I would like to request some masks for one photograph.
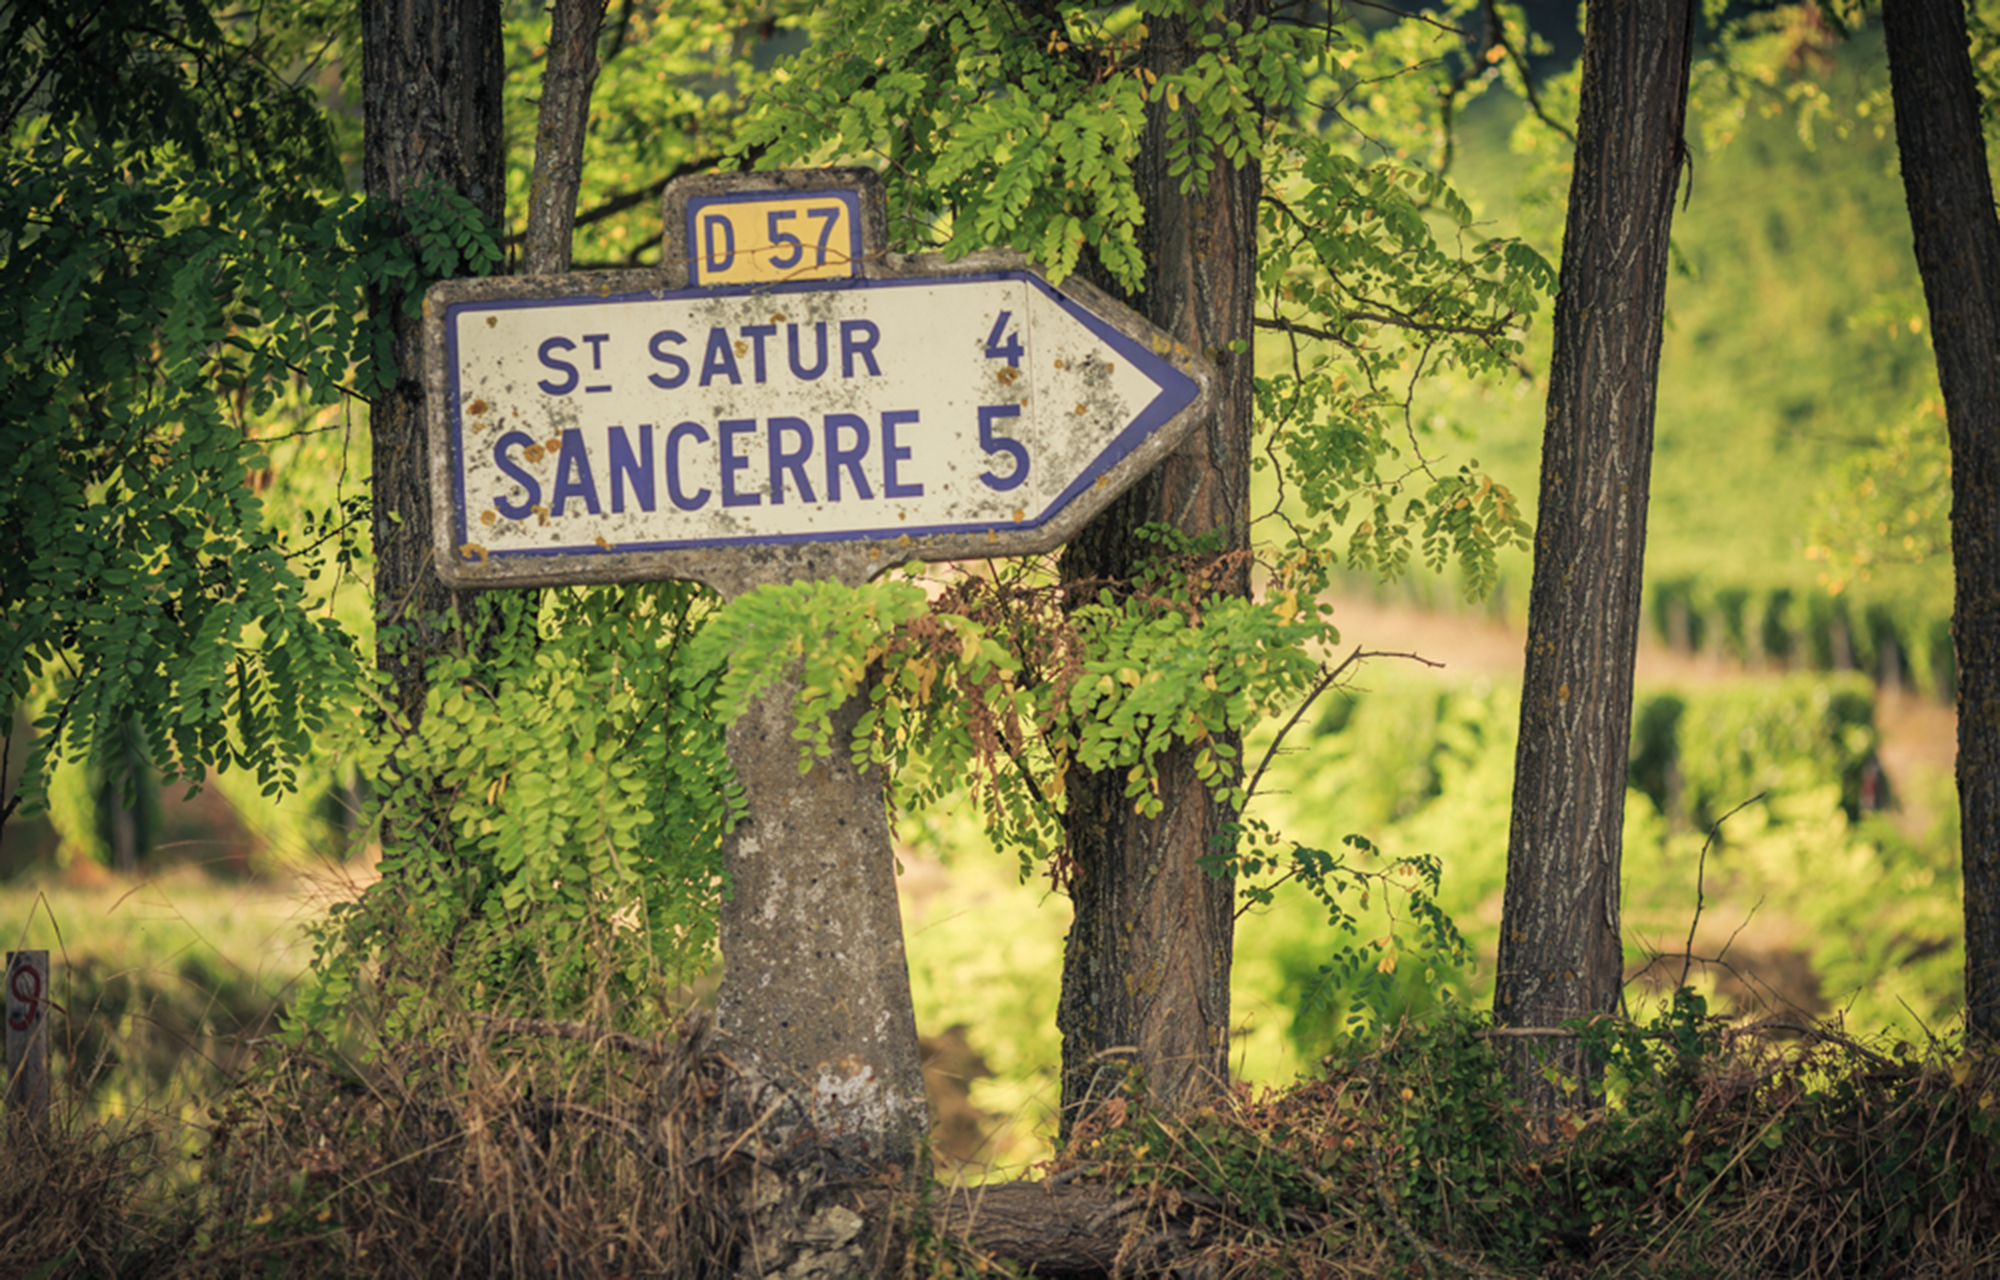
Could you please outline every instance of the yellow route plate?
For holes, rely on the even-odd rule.
[[[688,254],[691,286],[703,287],[853,278],[861,275],[861,235],[858,194],[850,190],[832,189],[806,192],[759,191],[695,198],[687,206]]]

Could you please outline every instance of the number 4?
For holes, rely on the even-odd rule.
[[[987,339],[984,355],[989,359],[1006,359],[1010,367],[1019,368],[1025,349],[1016,334],[1007,331],[1012,311],[1001,310]]]

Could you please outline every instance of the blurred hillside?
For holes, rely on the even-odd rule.
[[[1888,554],[1864,576],[1823,551],[1875,517],[1856,496],[1857,476],[1869,476],[1881,434],[1903,427],[1941,440],[1943,421],[1922,411],[1937,389],[1889,118],[1882,102],[1887,73],[1878,40],[1868,37],[1754,90],[1745,108],[1696,104],[1693,171],[1674,221],[1674,263],[1662,356],[1646,569],[1651,625],[1670,644],[1822,667],[1849,667],[1949,694],[1949,569],[1940,559],[1903,565]],[[1548,359],[1548,320],[1539,318],[1525,359],[1537,382],[1487,388],[1441,377],[1420,400],[1421,420],[1450,465],[1474,457],[1534,509]],[[1466,121],[1453,176],[1491,227],[1521,227],[1553,261],[1559,254],[1561,173],[1516,148],[1517,110],[1498,100],[1482,100]],[[1495,610],[1524,618],[1530,567],[1525,553],[1511,555]],[[1418,576],[1393,591],[1421,602],[1450,606],[1452,587]]]

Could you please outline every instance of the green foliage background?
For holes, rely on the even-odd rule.
[[[1866,28],[1845,44],[1786,9],[1739,29],[1730,62],[1699,67],[1690,122],[1699,135],[1690,190],[1675,217],[1649,519],[1646,587],[1652,624],[1662,640],[1749,658],[1848,664],[1950,697],[1950,572],[1942,547],[1948,469],[1922,297],[1911,254],[1878,32]],[[1453,172],[1481,218],[1514,227],[1550,257],[1560,232],[1562,173],[1548,162],[1558,139],[1520,108],[1489,98],[1463,116]],[[1447,370],[1428,381],[1419,403],[1429,433],[1453,457],[1470,453],[1517,492],[1532,519],[1542,426],[1541,395],[1527,384],[1476,383]],[[1504,609],[1525,617],[1528,558],[1512,551],[1502,559]],[[1534,332],[1524,361],[1546,370],[1546,329]],[[1409,587],[1425,600],[1440,596],[1416,578]]]
[[[1320,585],[1456,565],[1450,592],[1418,574],[1396,588],[1435,601],[1469,587],[1520,610],[1540,430],[1541,302],[1561,216],[1560,137],[1498,92],[1520,74],[1507,57],[1456,81],[1456,134],[1439,129],[1435,80],[1383,77],[1437,59],[1445,37],[1427,23],[1241,32],[1243,58],[1202,51],[1182,76],[1150,78],[1130,60],[1150,4],[1106,20],[1084,9],[1023,40],[1014,5],[789,8],[753,15],[715,3],[638,16],[622,27],[594,109],[578,262],[642,264],[657,250],[656,182],[679,169],[857,159],[887,167],[899,246],[955,253],[1007,244],[1127,287],[1137,278],[1130,173],[1145,101],[1185,105],[1184,128],[1264,150],[1272,192],[1260,262],[1263,559],[1258,600],[1193,612],[1197,548],[1166,545],[1152,579],[1056,618],[1046,564],[747,599],[729,610],[687,587],[524,593],[502,607],[495,655],[446,661],[421,724],[396,723],[359,669],[369,646],[365,404],[382,375],[362,284],[504,268],[508,237],[434,192],[397,211],[353,197],[352,76],[312,69],[314,7],[292,25],[215,27],[198,7],[115,0],[105,14],[190,41],[195,62],[160,57],[135,33],[112,62],[35,90],[34,40],[0,46],[0,99],[15,104],[0,195],[0,278],[14,298],[0,360],[10,413],[1,420],[5,709],[30,708],[75,768],[46,789],[63,829],[87,844],[106,790],[87,776],[138,731],[163,774],[212,781],[288,851],[369,838],[444,794],[430,842],[405,842],[387,864],[428,896],[381,891],[333,918],[318,984],[294,1003],[302,1021],[328,1014],[398,939],[440,942],[492,1006],[599,1007],[632,1020],[708,960],[722,823],[720,716],[795,659],[803,659],[802,746],[868,752],[893,764],[910,847],[943,855],[1003,926],[913,917],[912,968],[925,1027],[965,1020],[998,1074],[975,1098],[1003,1115],[1047,1098],[1062,908],[1044,886],[1065,763],[1125,768],[1141,807],[1152,753],[1285,714],[1309,689],[1340,625],[1313,605]],[[1945,580],[1934,561],[1897,563],[1936,546],[1941,431],[1883,110],[1879,49],[1768,24],[1741,32],[1745,57],[1703,82],[1705,151],[1677,229],[1647,585],[1663,633],[1741,656],[1882,670],[1891,637],[1913,683],[1946,686],[1937,640]],[[1369,674],[1370,694],[1330,693],[1242,816],[1275,834],[1245,851],[1284,876],[1294,840],[1358,872],[1344,923],[1297,881],[1246,899],[1236,972],[1245,1070],[1280,1080],[1397,1014],[1483,1000],[1490,975],[1425,934],[1408,891],[1437,858],[1436,901],[1488,952],[1506,830],[1514,710],[1504,687],[1414,685]],[[1632,960],[1679,945],[1709,824],[1742,801],[1706,863],[1711,919],[1761,899],[1806,937],[1823,994],[1865,1028],[1949,1020],[1957,883],[1950,831],[1904,833],[1854,803],[1873,735],[1853,678],[1804,676],[1645,699],[1627,831]],[[512,137],[524,139],[545,18],[509,24]],[[831,742],[821,714],[875,662],[887,673],[859,742]],[[1218,791],[1241,804],[1258,752],[1208,760]],[[368,793],[368,816],[326,822],[324,799]],[[1538,98],[1558,120],[1574,101],[1560,76]],[[55,9],[20,5],[16,31]],[[1282,108],[1252,121],[1246,94]]]

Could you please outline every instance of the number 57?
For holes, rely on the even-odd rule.
[[[799,264],[804,254],[804,244],[798,236],[782,228],[780,224],[800,216],[800,210],[779,209],[771,211],[767,218],[768,237],[774,246],[788,247],[788,253],[771,255],[770,265],[780,268],[789,268]],[[842,206],[834,205],[802,210],[805,218],[822,222],[817,243],[816,267],[825,265],[833,231],[841,217]]]

